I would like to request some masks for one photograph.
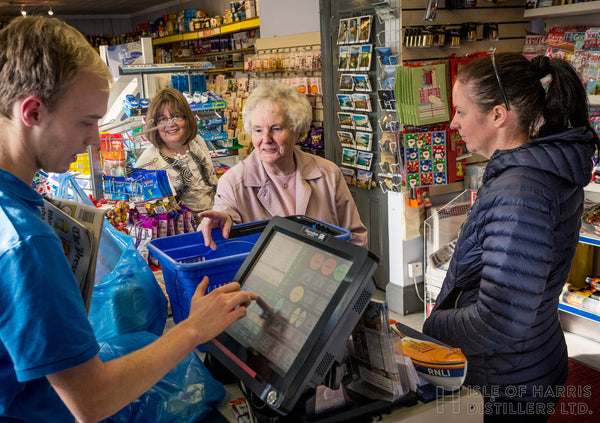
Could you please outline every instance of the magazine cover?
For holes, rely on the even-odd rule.
[[[40,209],[42,218],[55,230],[62,243],[64,252],[71,266],[74,276],[78,283],[87,312],[89,310],[95,279],[96,262],[104,218],[104,210],[69,200],[54,197],[50,199],[46,197],[43,205]]]

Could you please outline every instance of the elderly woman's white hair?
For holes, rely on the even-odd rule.
[[[312,108],[308,100],[305,95],[299,93],[296,88],[282,85],[262,84],[255,88],[246,101],[242,114],[244,127],[247,133],[251,134],[252,122],[252,117],[256,107],[277,107],[284,117],[288,129],[297,134],[299,138],[309,131],[312,120]]]

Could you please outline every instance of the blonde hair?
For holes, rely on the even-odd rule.
[[[108,68],[99,55],[80,32],[58,19],[39,16],[16,17],[0,33],[0,114],[11,118],[12,108],[15,101],[27,95],[37,95],[51,111],[60,102],[80,71],[87,71],[111,83],[113,79]]]
[[[255,88],[247,99],[242,113],[244,128],[247,133],[251,135],[252,120],[253,112],[257,106],[269,105],[278,107],[284,116],[287,127],[301,137],[309,131],[312,120],[312,108],[308,100],[305,95],[299,93],[295,87],[291,87],[280,85],[263,84]]]

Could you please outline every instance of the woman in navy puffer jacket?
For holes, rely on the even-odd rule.
[[[556,404],[568,371],[567,350],[558,315],[558,300],[569,271],[578,240],[584,198],[583,189],[590,181],[593,167],[592,158],[599,140],[589,123],[586,94],[578,76],[565,61],[539,56],[530,61],[521,55],[506,53],[480,59],[462,70],[453,88],[453,102],[456,110],[451,127],[458,130],[470,150],[490,158],[475,202],[463,226],[445,281],[429,318],[425,321],[423,332],[462,350],[468,359],[468,371],[465,383],[481,391],[484,397],[485,422],[500,421],[547,421]],[[540,80],[548,75],[551,79],[546,90]]]

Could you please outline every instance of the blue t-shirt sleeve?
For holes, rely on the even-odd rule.
[[[21,382],[31,380],[64,370],[87,362],[98,353],[99,348],[88,319],[80,291],[62,249],[59,238],[50,236],[37,236],[24,239],[5,252],[0,259],[0,338],[12,360],[17,378]]]

